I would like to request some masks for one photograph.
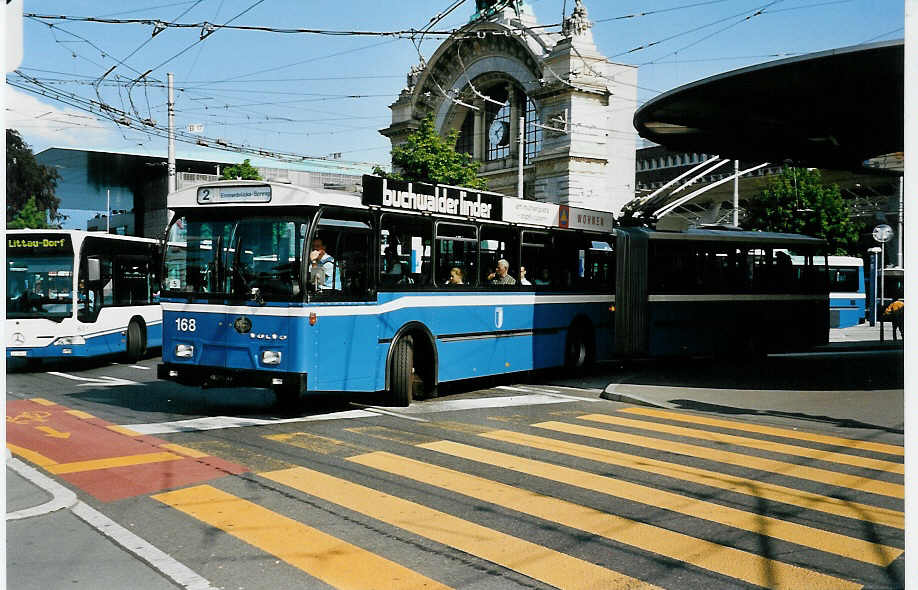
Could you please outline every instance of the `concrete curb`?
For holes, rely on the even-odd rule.
[[[7,466],[24,478],[52,495],[52,500],[34,507],[19,510],[6,515],[6,520],[17,520],[47,514],[62,509],[70,509],[79,502],[75,493],[51,479],[32,467],[15,458],[7,458]]]

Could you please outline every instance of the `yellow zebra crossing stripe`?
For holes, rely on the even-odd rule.
[[[749,531],[834,554],[884,567],[901,555],[903,550],[869,542],[836,533],[685,496],[667,491],[561,466],[450,441],[420,444],[419,447],[542,478],[611,496],[649,505],[743,530]],[[690,561],[679,555],[669,556],[684,561]],[[656,548],[641,547],[660,553]],[[616,540],[631,544],[618,536]],[[656,540],[657,532],[651,537]]]
[[[494,440],[534,448],[598,462],[647,472],[711,487],[844,517],[902,529],[904,528],[904,516],[902,512],[795,489],[775,484],[680,464],[565,441],[506,430],[498,430],[479,435]]]
[[[864,450],[893,455],[904,455],[904,447],[897,445],[810,433],[790,429],[726,420],[643,407],[630,407],[619,411],[639,415],[650,416],[705,425],[736,429],[736,427],[745,431],[819,443],[827,445]]]
[[[833,486],[850,488],[900,499],[904,498],[904,485],[876,480],[866,477],[853,475],[817,468],[707,447],[589,427],[553,421],[548,421],[532,425],[538,428],[612,442],[616,442],[635,446],[705,459],[817,482]]]
[[[392,496],[376,490],[303,467],[262,473],[263,477],[410,532],[476,556],[556,587],[574,590],[652,589],[656,586],[576,558],[415,503]]]
[[[772,452],[802,457],[899,474],[904,474],[904,464],[900,463],[860,456],[841,453],[832,450],[818,449],[717,432],[619,417],[602,414],[581,415],[578,419],[606,424],[653,431],[691,438],[698,438],[709,441],[752,448]],[[734,423],[733,428],[741,428],[743,423]]]
[[[566,526],[584,531],[757,585],[777,589],[807,588],[811,590],[857,588],[862,585],[665,529],[609,514],[587,507],[452,470],[384,452],[377,452],[350,458],[350,461],[448,490]],[[424,443],[424,449],[432,446]]]
[[[340,588],[445,590],[449,587],[377,555],[250,502],[207,485],[203,485],[155,495],[153,498],[233,536],[270,554],[334,587]]]

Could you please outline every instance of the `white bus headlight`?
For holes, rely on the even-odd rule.
[[[270,350],[266,350],[261,352],[261,360],[263,364],[268,365],[278,365],[281,363],[282,353],[279,351]]]
[[[175,348],[175,356],[178,358],[192,358],[194,354],[194,346],[189,344],[178,344]]]
[[[57,346],[62,346],[85,345],[85,339],[81,336],[76,335],[74,336],[67,336],[58,338],[53,341],[52,345]]]

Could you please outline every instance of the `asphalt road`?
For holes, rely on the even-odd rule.
[[[76,501],[122,527],[198,577],[182,578],[166,565],[134,557],[103,536],[79,529],[67,509],[11,522],[7,532],[9,588],[87,588],[121,578],[132,588],[575,588],[899,588],[904,586],[902,350],[881,350],[780,357],[744,364],[709,361],[606,363],[581,378],[554,372],[464,383],[444,388],[440,397],[401,408],[377,407],[372,396],[329,395],[309,398],[292,411],[278,412],[270,391],[189,388],[155,380],[155,357],[133,365],[105,362],[47,367],[38,372],[15,371],[7,374],[7,440],[14,455],[74,493]],[[17,483],[7,509],[13,511],[48,500],[40,491]],[[62,542],[85,550],[43,556]]]

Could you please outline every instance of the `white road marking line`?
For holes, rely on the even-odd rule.
[[[218,590],[210,582],[196,573],[192,570],[169,555],[83,502],[78,502],[71,511],[76,515],[129,552],[148,564],[180,586],[189,590]]]
[[[65,373],[51,371],[46,374],[57,376],[71,380],[82,381],[81,386],[91,385],[102,386],[137,385],[138,383],[134,381],[118,378],[106,376],[101,376],[96,378],[82,377]]]
[[[83,502],[78,500],[75,493],[33,468],[15,458],[9,458],[6,464],[23,477],[51,494],[53,498],[50,502],[30,509],[25,509],[7,515],[7,520],[18,519],[39,516],[60,509],[70,509],[75,515],[122,547],[126,551],[147,564],[183,588],[190,590],[216,590],[207,580],[156,547]]]
[[[179,421],[143,424],[125,424],[121,426],[145,435],[196,431],[290,423],[377,417],[382,413],[380,408],[372,406],[373,410],[358,409],[296,418],[274,419],[262,419],[225,416],[201,418]],[[408,415],[414,415],[475,409],[567,403],[585,400],[571,396],[531,394],[516,396],[476,399],[449,400],[415,403],[392,414],[398,417],[411,419]]]
[[[451,411],[536,405],[566,403],[574,400],[559,399],[555,396],[531,394],[527,395],[469,399],[447,400],[417,403],[399,411],[408,414],[424,414]]]
[[[372,406],[354,403],[350,404],[368,411],[384,415],[416,421],[423,422],[429,422],[429,420],[412,416],[409,416],[401,413],[376,406]]]
[[[47,502],[37,506],[12,512],[6,515],[6,520],[17,520],[50,513],[62,509],[72,508],[78,501],[76,494],[31,466],[15,458],[7,456],[7,466],[23,477],[51,494],[53,498]]]
[[[544,388],[529,386],[520,387],[504,386],[498,386],[495,388],[500,389],[529,393],[535,393],[573,401],[599,402],[604,400],[599,399],[567,395],[554,390]],[[574,388],[565,388],[586,393],[593,393],[593,391]],[[602,390],[596,390],[596,393],[600,393]]]
[[[139,433],[147,435],[182,432],[211,430],[288,423],[360,418],[379,416],[378,414],[364,410],[349,410],[340,412],[295,418],[281,419],[263,419],[220,416],[159,423],[120,425]]]
[[[144,366],[140,365],[129,365],[130,368],[132,368],[144,370],[151,370],[151,367]]]

